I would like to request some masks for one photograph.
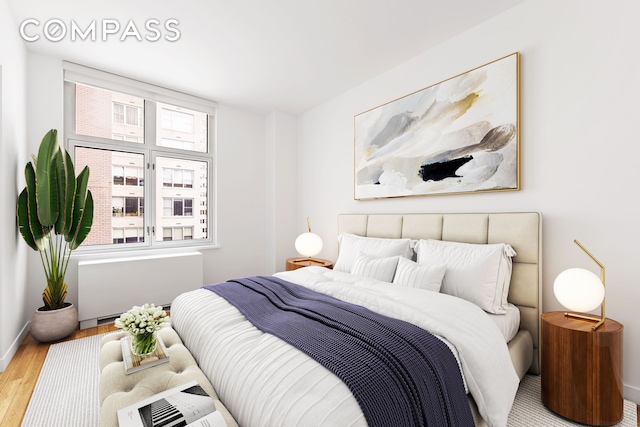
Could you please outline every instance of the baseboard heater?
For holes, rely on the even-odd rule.
[[[135,305],[141,305],[145,303],[153,303],[157,306],[162,305],[166,310],[175,297],[181,293],[201,287],[203,283],[203,255],[197,251],[177,254],[85,261],[80,261],[78,265],[78,312],[80,323],[80,328],[84,329],[111,322]]]

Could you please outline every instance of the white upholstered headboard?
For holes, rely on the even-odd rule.
[[[493,243],[509,243],[517,253],[513,260],[513,272],[508,300],[519,308],[521,315],[521,328],[529,331],[533,340],[534,348],[533,360],[529,372],[539,374],[539,349],[541,298],[541,224],[542,214],[535,212],[516,212],[514,213],[463,213],[388,214],[342,214],[338,216],[339,233],[346,232],[362,236],[392,238],[433,239],[480,244]]]

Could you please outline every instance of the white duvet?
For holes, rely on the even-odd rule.
[[[273,335],[263,333],[252,325],[237,309],[215,293],[203,288],[180,295],[172,304],[171,313],[173,325],[215,388],[221,400],[242,427],[268,426],[367,426],[366,421],[357,402],[347,387],[333,374],[314,360]],[[276,274],[280,278],[367,308],[384,315],[413,323],[442,338],[453,346],[463,371],[465,383],[482,416],[489,426],[505,426],[519,383],[501,332],[482,310],[469,302],[443,294],[400,286],[317,267],[309,267]]]

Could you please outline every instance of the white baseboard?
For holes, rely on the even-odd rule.
[[[624,384],[624,398],[637,404],[640,405],[640,388],[635,387]]]
[[[29,331],[30,327],[30,321],[28,321],[23,328],[10,347],[0,360],[0,372],[4,372],[24,339]]]

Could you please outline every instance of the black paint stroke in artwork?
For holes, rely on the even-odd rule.
[[[460,177],[455,173],[460,167],[473,159],[473,154],[480,152],[494,152],[499,150],[506,146],[517,134],[517,127],[513,124],[507,124],[505,125],[497,126],[488,131],[479,143],[464,147],[442,152],[434,156],[429,157],[422,165],[418,171],[418,175],[425,181],[441,181],[447,178],[456,177]]]
[[[441,162],[439,162],[421,166],[418,172],[423,181],[441,181],[447,178],[453,177],[457,177],[456,172],[459,168],[473,159],[472,155]]]

